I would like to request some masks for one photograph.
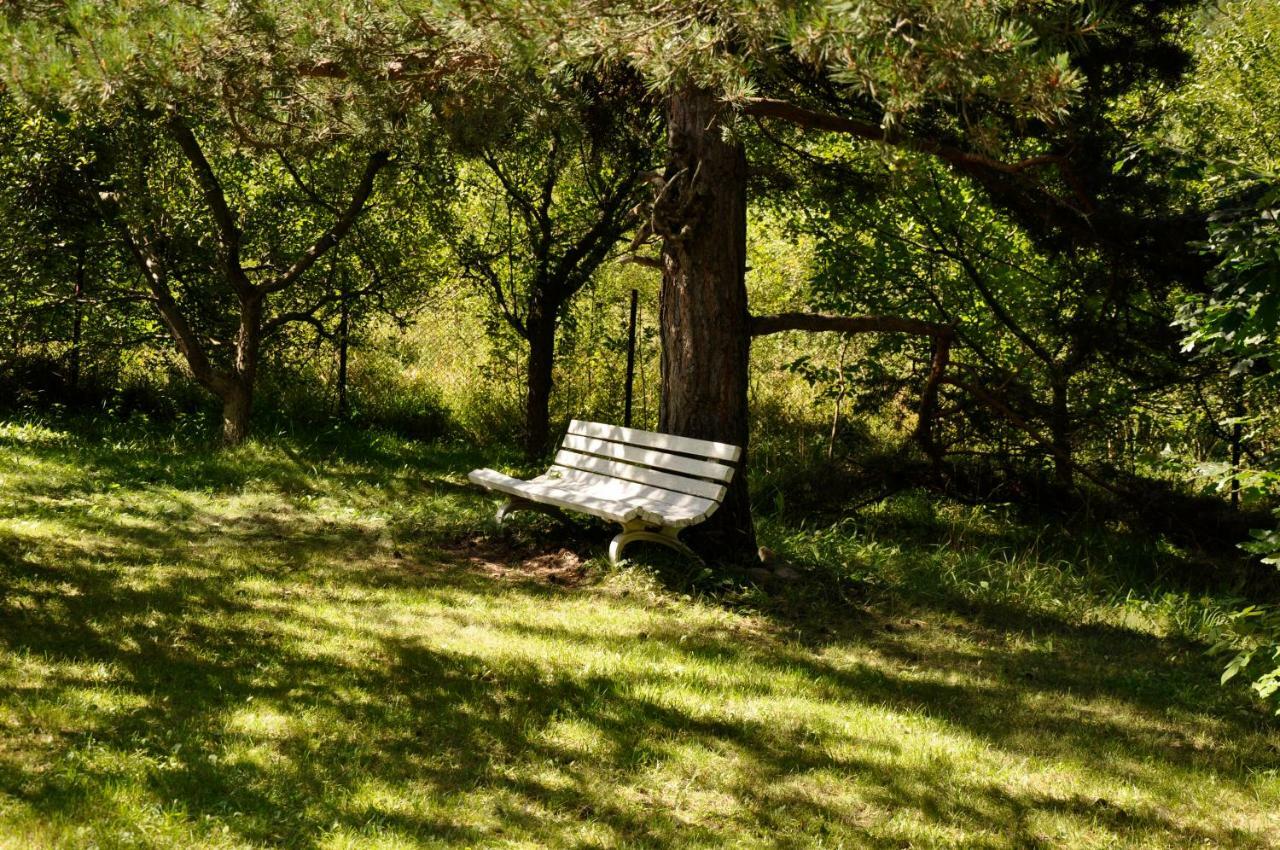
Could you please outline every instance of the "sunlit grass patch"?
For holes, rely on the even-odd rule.
[[[0,423],[0,444],[9,444],[23,446],[54,446],[64,444],[71,439],[71,435],[66,431],[53,428],[43,423],[31,421],[5,421]]]
[[[681,594],[639,566],[612,571],[595,559],[592,580],[563,588],[521,573],[520,553],[564,544],[564,531],[536,519],[509,532],[510,574],[495,579],[453,553],[457,538],[495,536],[489,501],[460,485],[472,459],[463,451],[375,439],[343,451],[288,440],[230,452],[160,453],[141,440],[118,447],[38,436],[22,444],[0,433],[0,451],[32,462],[9,465],[0,488],[0,847],[771,847],[1274,846],[1280,808],[1280,736],[1266,715],[1215,684],[1213,667],[1194,648],[1027,600],[1000,628],[940,594],[887,599],[881,607],[824,606],[829,633],[787,621],[750,593],[737,597],[754,608]],[[882,557],[885,575],[924,577],[945,550],[868,525],[848,548],[814,550],[861,565]],[[1008,564],[983,567],[972,550],[956,576],[1004,575]],[[586,558],[598,556],[603,542],[584,532],[571,542]],[[933,522],[939,512],[914,504],[903,515]],[[990,517],[973,534],[1001,531]]]

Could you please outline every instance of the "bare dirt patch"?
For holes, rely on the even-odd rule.
[[[588,571],[581,556],[572,550],[564,547],[548,551],[535,551],[499,539],[477,536],[463,539],[442,545],[438,550],[449,558],[466,564],[472,569],[491,577],[506,580],[543,582],[560,586],[572,587],[585,583],[588,578]]]

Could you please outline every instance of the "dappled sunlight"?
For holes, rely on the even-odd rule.
[[[803,641],[766,616],[672,594],[642,572],[617,571],[575,587],[562,587],[515,562],[502,577],[440,552],[431,541],[485,527],[485,499],[425,484],[390,497],[350,487],[345,465],[312,467],[304,489],[269,450],[254,450],[262,465],[237,486],[211,491],[164,480],[30,501],[5,487],[0,552],[4,581],[0,607],[0,830],[42,846],[62,846],[132,831],[150,842],[208,846],[405,847],[425,842],[563,847],[643,844],[809,846],[823,842],[892,847],[906,843],[996,847],[1046,843],[1183,847],[1194,842],[1269,847],[1280,802],[1276,730],[1255,712],[1213,693],[1219,711],[1169,695],[1171,676],[1194,680],[1187,651],[1129,631],[1062,627],[1052,635],[1000,632],[953,614],[923,608],[899,626],[861,610],[847,635]],[[206,458],[214,480],[245,458]],[[394,517],[416,516],[411,532]]]

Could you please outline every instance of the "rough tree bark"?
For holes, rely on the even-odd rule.
[[[225,445],[234,446],[243,442],[249,437],[253,395],[251,386],[235,379],[225,381],[224,388],[218,394],[222,403],[222,437]]]
[[[242,442],[249,437],[253,395],[261,345],[264,304],[264,295],[255,292],[241,297],[241,313],[236,343],[236,352],[226,389],[220,394],[223,402],[223,439],[225,444],[234,446]]]
[[[746,158],[741,144],[724,139],[720,118],[723,105],[705,90],[686,90],[671,96],[668,103],[668,146],[667,185],[655,205],[654,220],[662,240],[663,280],[661,302],[661,365],[660,430],[683,436],[721,441],[742,446],[744,453],[723,505],[689,538],[694,546],[725,561],[744,561],[755,556],[756,546],[747,485],[749,316],[745,280],[746,256]]]

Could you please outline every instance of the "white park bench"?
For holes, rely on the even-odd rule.
[[[507,496],[496,515],[499,523],[513,510],[528,509],[556,512],[562,509],[593,515],[622,525],[622,531],[611,540],[608,557],[616,565],[625,546],[637,541],[660,543],[697,559],[696,554],[677,537],[681,529],[705,521],[722,502],[742,449],[733,445],[599,423],[573,420],[548,472],[530,480],[516,479],[490,469],[474,469],[467,478],[474,484]]]

